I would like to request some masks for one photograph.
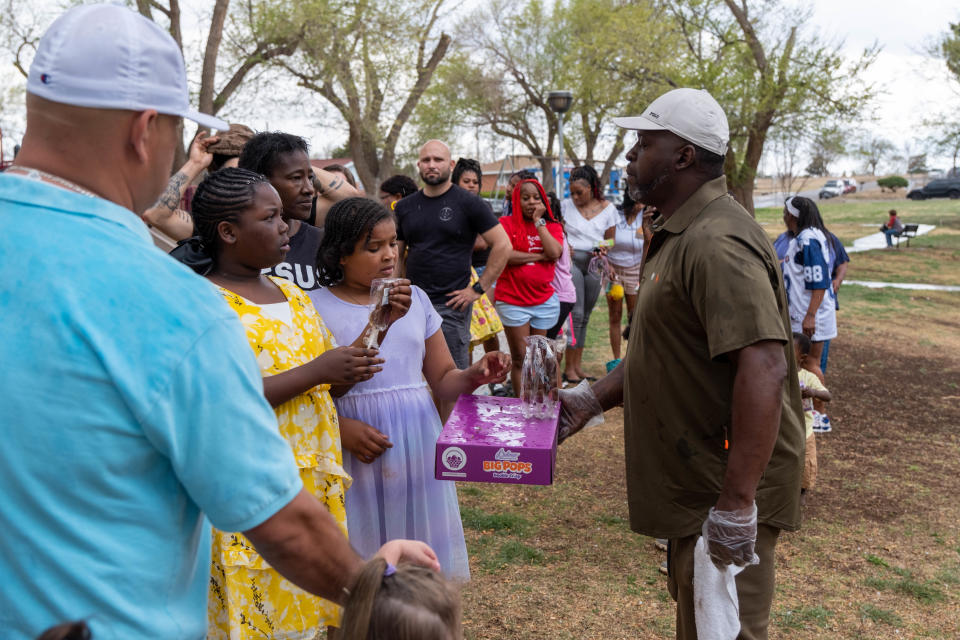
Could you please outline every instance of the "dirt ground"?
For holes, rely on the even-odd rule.
[[[778,581],[772,615],[770,638],[821,639],[960,638],[960,401],[960,295],[850,289],[841,294],[840,337],[832,343],[826,383],[835,397],[828,409],[835,429],[818,437],[820,476],[805,508],[803,529],[783,535],[777,549]],[[657,566],[664,558],[648,538],[628,531],[621,411],[608,412],[606,423],[579,435],[559,448],[556,482],[547,488],[463,483],[459,487],[474,579],[463,588],[465,634],[468,639],[603,638],[673,638],[674,609]],[[598,373],[607,348],[597,331],[587,358]]]

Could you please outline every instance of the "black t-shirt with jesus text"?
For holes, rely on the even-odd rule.
[[[445,193],[437,197],[427,197],[421,190],[398,201],[395,209],[398,221],[398,239],[406,244],[408,251],[406,262],[406,277],[426,292],[434,304],[446,302],[448,293],[465,288],[469,284],[472,252],[476,236],[496,226],[499,222],[482,199],[455,185],[451,186]]]
[[[280,277],[292,282],[305,291],[320,288],[316,266],[318,250],[323,237],[323,229],[311,225],[305,222],[301,222],[300,227],[295,235],[291,237],[289,241],[290,249],[282,262],[269,269],[265,269],[262,273]]]

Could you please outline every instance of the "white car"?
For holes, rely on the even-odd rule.
[[[831,179],[826,182],[819,192],[819,199],[826,199],[838,196],[844,193],[845,185],[843,180],[835,179]]]

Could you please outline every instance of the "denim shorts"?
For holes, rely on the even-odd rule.
[[[529,323],[532,329],[549,330],[557,323],[560,307],[560,303],[557,295],[553,294],[546,302],[533,306],[518,306],[499,301],[495,303],[496,310],[504,327],[517,327]]]

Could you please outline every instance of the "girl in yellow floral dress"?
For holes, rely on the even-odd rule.
[[[279,430],[291,446],[305,488],[325,504],[346,535],[344,492],[351,482],[342,465],[341,442],[336,411],[331,396],[331,382],[343,393],[355,382],[367,380],[379,369],[375,351],[351,347],[338,349],[308,297],[297,286],[282,279],[261,275],[261,270],[281,261],[289,247],[286,223],[281,218],[282,201],[276,190],[261,175],[241,169],[225,169],[211,175],[198,188],[192,206],[198,236],[190,240],[196,250],[191,266],[208,277],[240,317],[264,377],[264,394],[275,408]],[[281,577],[256,551],[245,535],[214,530],[208,609],[208,638],[272,638],[279,639],[312,638],[321,626],[339,626],[340,607],[306,592]]]

